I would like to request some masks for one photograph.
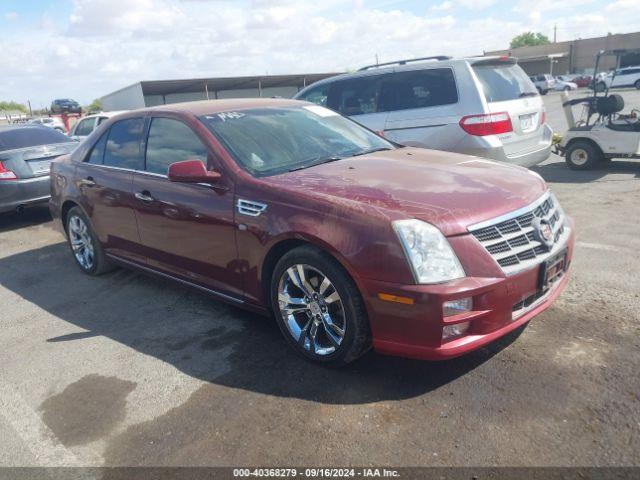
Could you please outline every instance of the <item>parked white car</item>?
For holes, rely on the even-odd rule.
[[[541,95],[546,95],[549,91],[554,89],[556,81],[550,74],[541,74],[529,77],[533,83],[537,90]]]
[[[102,112],[84,117],[77,122],[71,130],[70,137],[76,140],[80,141],[87,137],[90,134],[100,125],[108,119],[126,111],[113,111],[111,112]]]
[[[553,90],[558,91],[566,91],[575,90],[579,87],[576,83],[569,81],[563,80],[559,77],[556,77],[556,80],[554,86],[553,85]]]
[[[615,72],[615,78],[612,71],[605,75],[597,79],[596,88],[599,91],[603,91],[607,87],[611,88],[634,87],[640,91],[640,66],[635,66],[631,67],[627,67],[619,69]]]
[[[31,124],[36,124],[52,128],[66,134],[66,129],[64,124],[60,118],[56,117],[42,117],[38,118],[33,118],[27,122]]]

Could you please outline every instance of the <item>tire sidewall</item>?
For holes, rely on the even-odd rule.
[[[599,161],[601,156],[598,153],[597,149],[592,144],[585,142],[579,141],[581,142],[576,142],[569,147],[566,151],[565,160],[569,167],[574,170],[586,170],[590,169]],[[580,165],[574,163],[570,160],[572,152],[578,149],[583,149],[587,154],[587,159],[585,163]]]
[[[272,276],[269,290],[271,307],[277,323],[288,344],[297,352],[304,357],[312,361],[330,365],[340,365],[347,363],[356,337],[358,325],[355,319],[359,314],[350,293],[353,288],[357,289],[348,275],[337,262],[327,255],[314,249],[304,247],[295,249],[284,255],[274,269]],[[278,293],[279,283],[282,275],[287,269],[296,264],[305,264],[315,268],[327,276],[338,292],[342,301],[346,316],[345,335],[339,347],[334,353],[327,355],[316,355],[300,347],[292,336],[280,311],[278,300]]]
[[[636,89],[640,90],[640,80],[637,80],[634,85]]]

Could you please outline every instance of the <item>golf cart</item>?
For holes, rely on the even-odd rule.
[[[600,162],[616,158],[640,158],[640,110],[633,109],[627,114],[620,113],[624,108],[624,99],[619,94],[609,94],[609,85],[599,93],[596,88],[589,97],[579,98],[570,100],[566,92],[563,93],[563,107],[569,128],[561,140],[556,146],[556,153],[564,156],[569,168],[576,170],[588,170]],[[600,51],[596,56],[593,78],[597,78],[598,68],[602,56],[616,56],[616,69],[613,74],[619,69],[621,57],[630,53],[640,53],[640,49],[621,49],[617,50]],[[582,114],[579,120],[574,118],[572,106],[583,104]]]

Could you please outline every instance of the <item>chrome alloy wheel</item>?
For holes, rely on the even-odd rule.
[[[576,165],[580,166],[585,164],[586,163],[588,158],[588,154],[584,149],[580,148],[577,148],[571,152],[570,159],[573,164]]]
[[[346,316],[343,303],[337,290],[328,277],[314,267],[302,264],[296,264],[287,269],[281,276],[278,287],[278,301],[280,312],[293,339],[304,349],[314,354],[322,356],[331,354],[340,346],[344,338],[346,325]]]
[[[68,225],[68,231],[71,247],[76,259],[85,270],[90,270],[94,264],[94,250],[93,241],[89,233],[88,228],[84,220],[77,215],[73,215],[69,220]]]

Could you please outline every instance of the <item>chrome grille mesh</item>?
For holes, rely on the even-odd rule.
[[[528,207],[487,222],[469,228],[469,232],[477,239],[500,266],[507,275],[530,267],[543,261],[550,253],[550,249],[536,238],[534,231],[533,222],[536,217],[547,221],[551,227],[554,238],[553,250],[558,244],[564,244],[568,235],[568,229],[564,224],[564,213],[553,195],[548,192],[537,201]]]

